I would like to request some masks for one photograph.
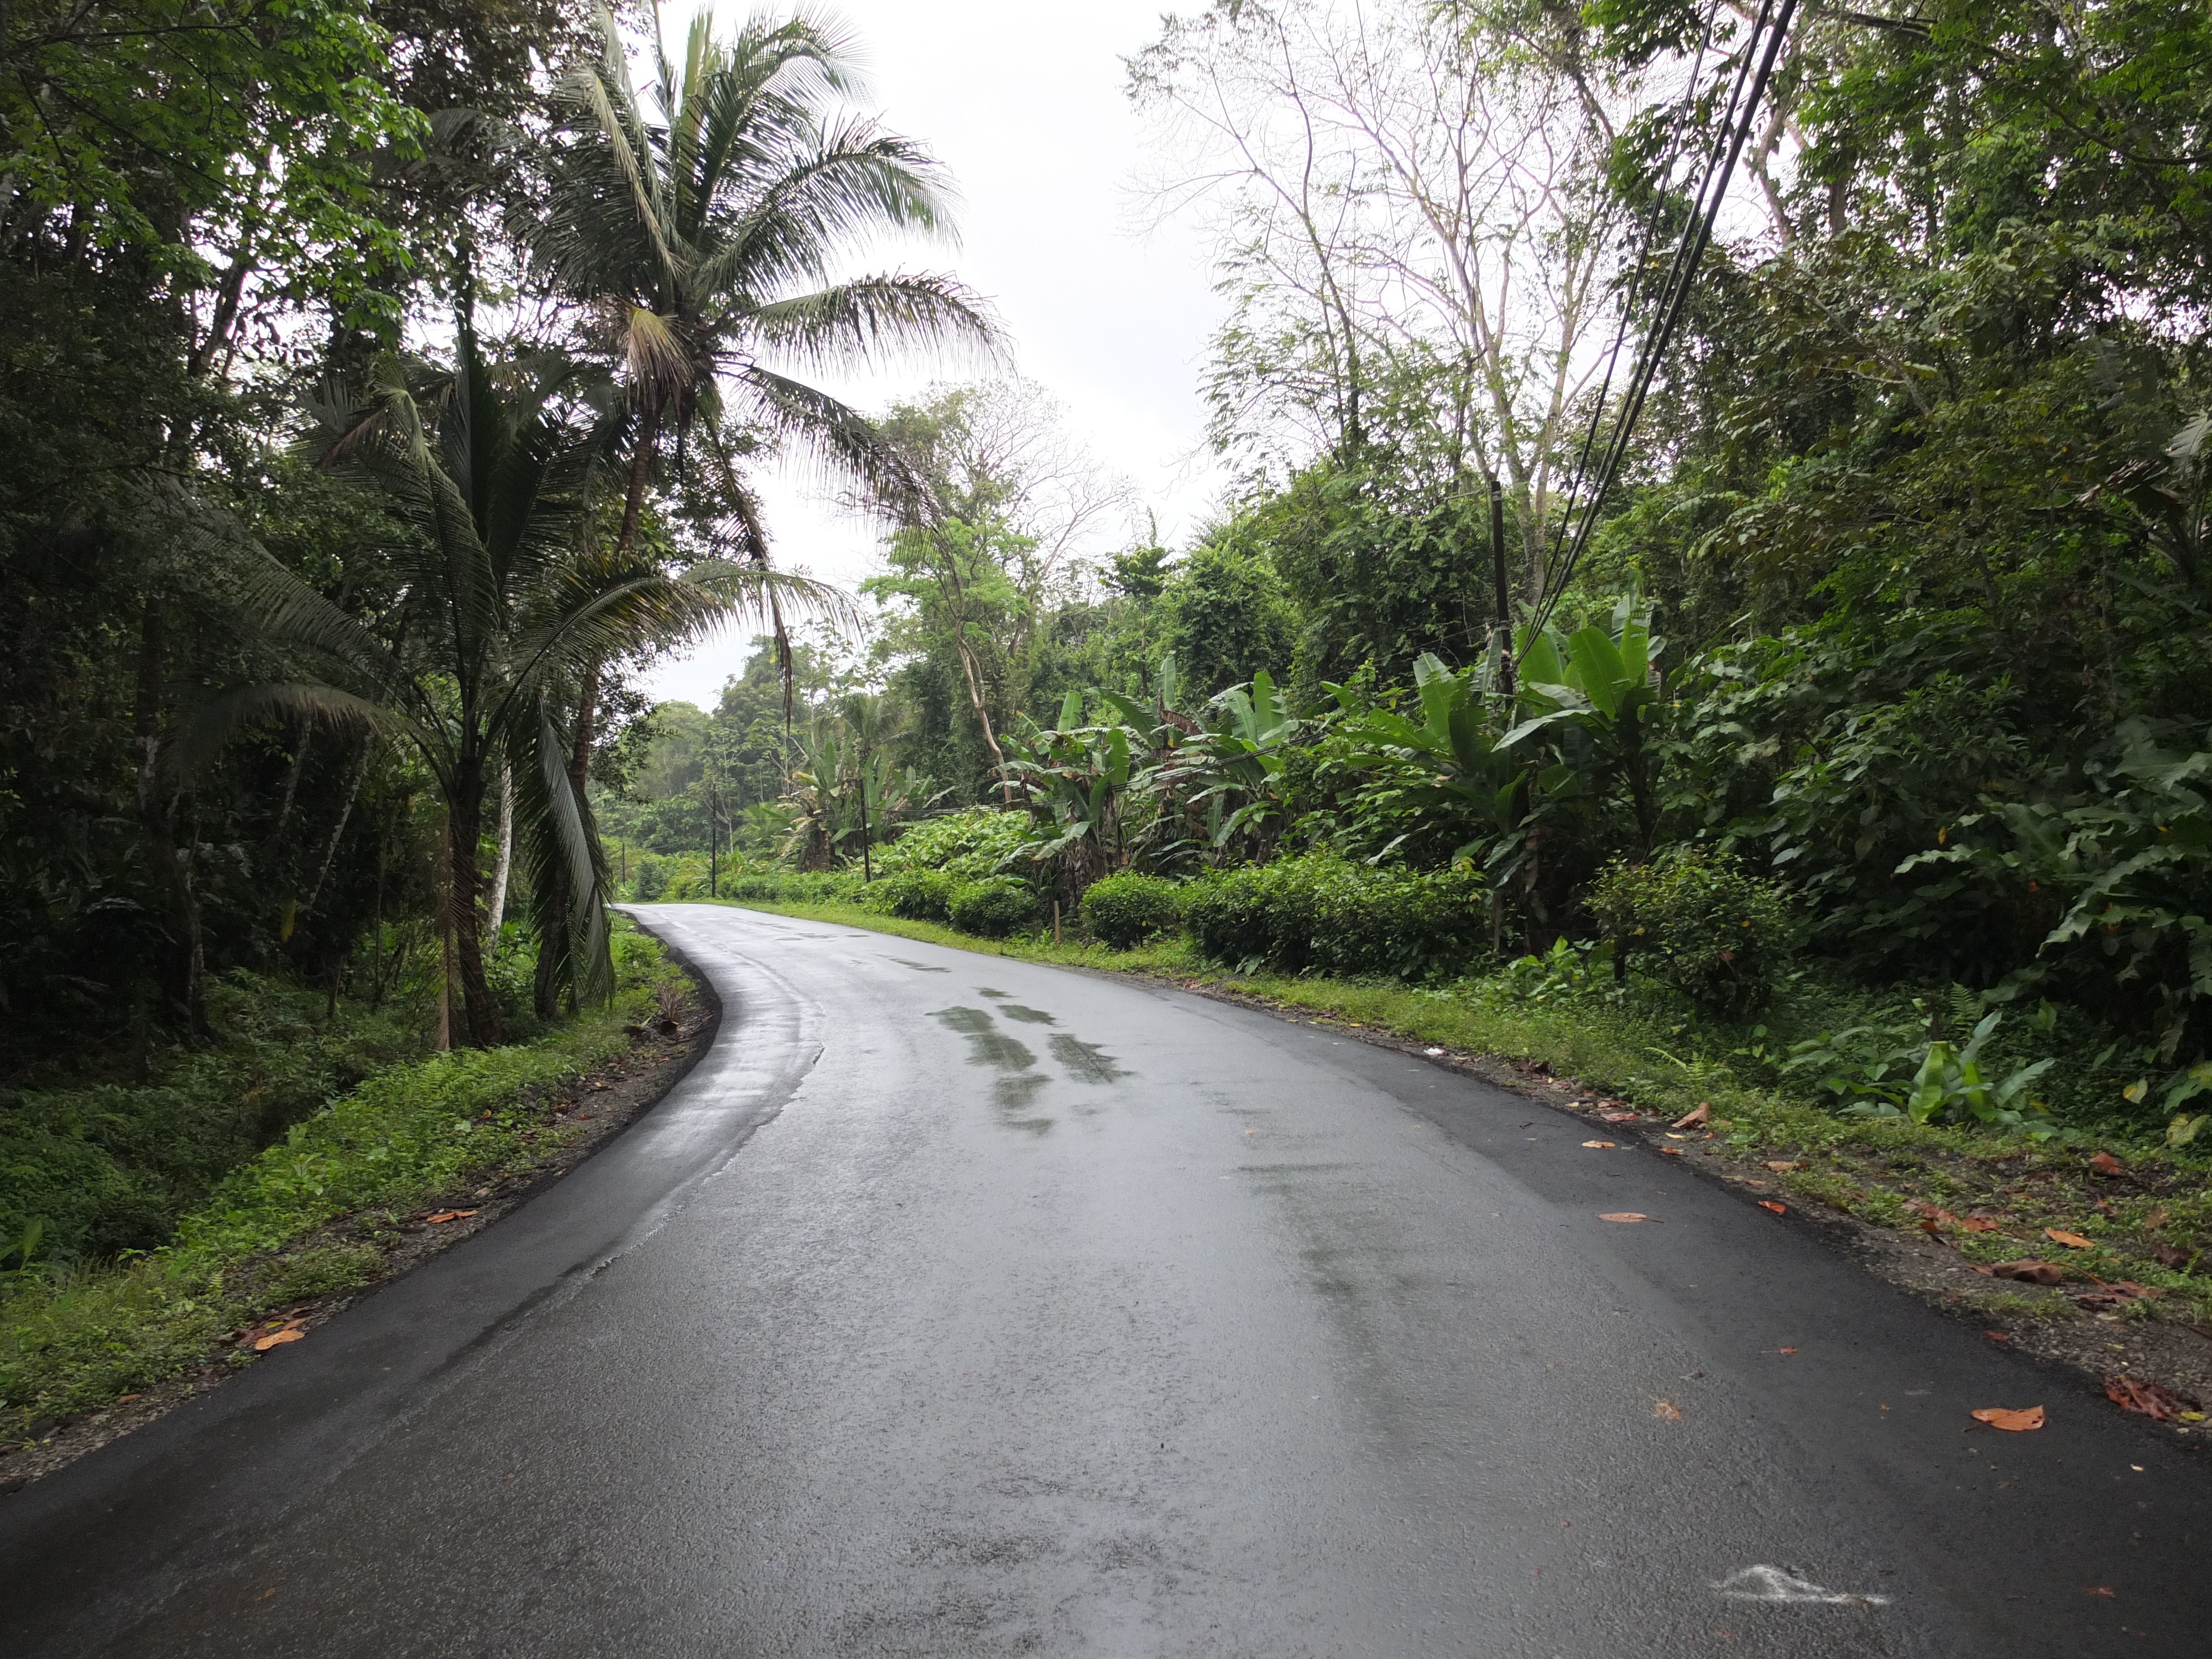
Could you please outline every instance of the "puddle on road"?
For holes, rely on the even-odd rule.
[[[1054,1033],[1048,1042],[1053,1055],[1077,1080],[1097,1085],[1110,1084],[1128,1074],[1113,1063],[1101,1045],[1085,1042],[1067,1033]]]
[[[1025,1115],[1037,1095],[1045,1088],[1049,1079],[1042,1073],[1031,1072],[1005,1075],[994,1080],[994,1099],[1004,1126],[1040,1136],[1052,1130],[1054,1120],[1047,1115]]]
[[[995,1027],[988,1010],[957,1006],[933,1012],[931,1017],[968,1039],[970,1066],[990,1066],[1006,1074],[996,1079],[992,1096],[1003,1126],[1041,1135],[1054,1127],[1054,1119],[1044,1115],[1026,1115],[1049,1079],[1033,1070],[1037,1056],[1025,1044]]]
[[[979,994],[988,998],[1001,1000],[1008,997],[1012,994],[990,988],[977,988]]]
[[[1055,1017],[1049,1013],[1009,1002],[997,1012],[1007,1018],[1025,1024],[1053,1024],[1056,1023]]]
[[[894,957],[884,957],[885,959],[918,971],[941,973],[949,973],[949,968],[923,963],[908,959]]]

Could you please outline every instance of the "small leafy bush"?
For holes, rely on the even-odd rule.
[[[1488,948],[1487,891],[1478,875],[1464,871],[1422,872],[1401,868],[1376,869],[1324,852],[1210,874],[1191,885],[1185,907],[1186,923],[1202,955],[1232,966],[1342,975],[1388,975],[1408,980],[1449,978],[1461,974]]]
[[[904,919],[944,923],[949,921],[956,878],[946,872],[929,867],[899,870],[871,884],[860,901],[866,908]]]
[[[1037,921],[1041,910],[1036,895],[1026,884],[1015,878],[1001,876],[956,884],[951,891],[949,908],[950,922],[957,930],[985,938],[1002,938]]]
[[[665,890],[668,881],[668,869],[659,858],[648,854],[640,859],[633,880],[633,896],[640,902],[650,902],[659,898]]]
[[[1803,938],[1803,927],[1784,887],[1750,873],[1732,855],[1678,848],[1647,866],[1616,860],[1601,872],[1585,901],[1590,914],[1613,939],[1617,958],[1644,957],[1654,972],[1708,1013],[1738,1014],[1763,1002]]]
[[[1158,877],[1125,873],[1104,877],[1085,890],[1079,908],[1083,924],[1093,936],[1115,949],[1130,949],[1155,935],[1174,930],[1182,921],[1183,890],[1178,884]]]
[[[930,818],[913,826],[879,854],[882,868],[892,872],[915,869],[944,870],[957,880],[978,881],[1000,873],[1007,862],[1021,853],[1031,823],[1028,813],[979,806]]]
[[[723,883],[722,895],[736,902],[808,905],[855,902],[860,898],[863,884],[860,873],[838,872],[807,873],[771,870],[738,876]]]
[[[1907,1118],[1920,1125],[1941,1120],[2026,1131],[2041,1139],[2057,1132],[2050,1123],[2045,1106],[2027,1091],[2054,1063],[2049,1059],[2014,1064],[2002,1079],[1983,1053],[2002,1021],[2002,1013],[1992,1011],[1979,1020],[1964,1045],[1937,1038],[1892,1048],[1874,1028],[1854,1028],[1793,1044],[1781,1071],[1809,1073],[1820,1092],[1836,1103],[1844,1115]]]

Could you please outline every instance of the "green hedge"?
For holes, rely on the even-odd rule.
[[[1190,885],[1184,920],[1201,955],[1233,967],[1267,967],[1280,972],[1393,975],[1409,980],[1444,979],[1461,975],[1489,954],[1487,889],[1473,873],[1370,868],[1326,852],[1207,874]]]
[[[1176,929],[1182,921],[1183,890],[1177,883],[1157,877],[1127,873],[1107,876],[1092,884],[1084,893],[1079,911],[1084,926],[1096,938],[1117,950],[1129,950],[1149,938]]]
[[[962,932],[988,939],[1000,939],[1038,921],[1042,909],[1036,892],[1018,878],[1002,876],[955,885],[950,898],[950,925]]]

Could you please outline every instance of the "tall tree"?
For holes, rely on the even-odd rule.
[[[264,638],[307,649],[328,666],[324,680],[241,686],[213,702],[181,750],[186,764],[207,753],[241,721],[277,708],[366,725],[410,744],[428,769],[447,814],[447,916],[470,1036],[479,1044],[501,1040],[501,1021],[483,972],[480,910],[484,798],[504,765],[514,779],[516,839],[531,876],[541,948],[563,951],[569,983],[585,997],[608,988],[603,859],[586,795],[571,780],[559,713],[586,665],[644,647],[691,640],[738,615],[764,613],[770,600],[834,611],[841,597],[811,580],[728,563],[698,564],[678,576],[636,556],[621,562],[584,550],[591,470],[599,447],[582,392],[589,378],[568,360],[547,355],[495,363],[483,354],[465,315],[452,371],[386,361],[368,399],[325,404],[319,447],[326,462],[359,473],[386,498],[407,533],[383,551],[404,576],[395,643],[270,559],[251,560],[237,579],[241,609]]]

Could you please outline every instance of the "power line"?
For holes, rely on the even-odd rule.
[[[1653,380],[1684,309],[1692,283],[1796,11],[1798,0],[1765,0],[1742,54],[1693,203],[1693,210],[1661,286],[1656,321],[1644,338],[1607,441],[1601,467],[1564,559],[1553,560],[1534,623],[1539,630],[1547,623],[1585,550],[1607,496],[1616,481]],[[1583,469],[1578,466],[1574,494],[1579,494]]]

